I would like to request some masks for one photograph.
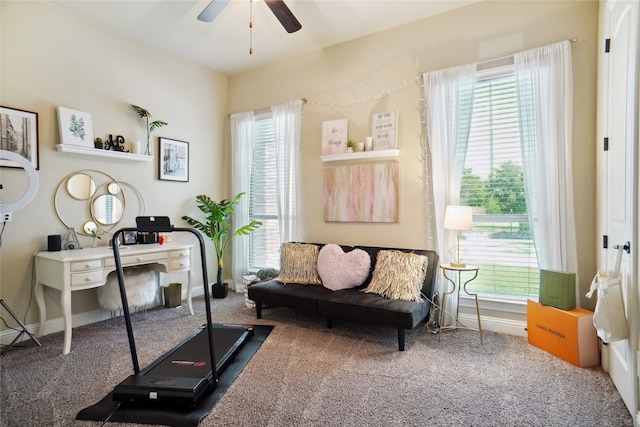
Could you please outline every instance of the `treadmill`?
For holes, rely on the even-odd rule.
[[[113,392],[113,399],[124,404],[188,407],[195,407],[206,394],[214,389],[221,373],[233,359],[253,333],[253,325],[212,324],[204,241],[200,233],[191,228],[175,228],[167,217],[151,217],[136,217],[137,227],[120,229],[113,235],[112,244],[125,322],[129,341],[134,373],[116,386]],[[127,299],[123,269],[118,246],[119,238],[128,232],[156,233],[181,232],[189,232],[197,236],[200,244],[206,315],[206,323],[173,348],[161,356],[144,369],[140,371]]]

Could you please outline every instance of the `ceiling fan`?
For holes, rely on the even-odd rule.
[[[272,12],[288,33],[293,33],[301,29],[303,27],[287,6],[283,0],[265,0],[265,2]],[[212,22],[221,12],[231,0],[212,0],[198,16],[198,20],[205,22]]]

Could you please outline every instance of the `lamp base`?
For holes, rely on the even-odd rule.
[[[466,267],[466,264],[457,262],[452,262],[449,264],[453,267],[459,268]]]

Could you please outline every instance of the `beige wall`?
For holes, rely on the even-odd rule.
[[[0,284],[2,297],[21,318],[27,309],[31,294],[32,254],[45,248],[48,234],[64,234],[65,229],[54,212],[53,197],[59,183],[71,172],[84,169],[96,169],[135,186],[144,196],[147,214],[169,215],[177,226],[187,226],[180,218],[183,214],[196,215],[195,195],[206,193],[217,199],[222,195],[225,164],[222,158],[227,97],[227,77],[193,64],[178,60],[117,36],[108,29],[88,22],[52,3],[40,1],[2,1],[0,5],[1,17],[1,105],[39,113],[40,186],[36,199],[25,208],[14,213],[13,220],[7,224],[2,236]],[[190,145],[190,179],[188,183],[158,181],[157,176],[157,159],[148,163],[83,156],[54,151],[54,145],[60,143],[56,107],[60,105],[91,113],[95,136],[122,135],[129,141],[144,140],[144,125],[128,107],[132,103],[145,107],[158,119],[170,123],[153,134],[187,141]],[[73,298],[73,314],[77,315],[97,308],[95,290],[75,291]],[[1,178],[5,188],[3,198],[9,203],[11,184],[27,175],[21,170],[0,168]],[[61,317],[59,292],[46,289],[48,320]],[[26,324],[38,322],[36,303],[32,302]],[[209,277],[215,277],[215,254],[208,261]],[[88,245],[91,239],[80,236],[81,244]],[[132,226],[134,214],[123,225]],[[108,235],[99,244],[107,244]],[[157,141],[151,145],[157,151]]]
[[[574,137],[573,164],[581,294],[585,293],[595,270],[595,182],[594,178],[596,146],[595,136],[597,2],[513,1],[484,1],[454,11],[329,48],[244,75],[231,78],[229,84],[229,111],[233,113],[260,108],[294,99],[306,98],[310,101],[303,109],[303,194],[305,239],[311,241],[423,248],[428,246],[426,219],[430,216],[424,205],[421,158],[422,112],[423,104],[420,83],[416,77],[421,72],[497,58],[516,52],[576,37],[579,41],[572,45],[574,76]],[[363,140],[370,132],[372,114],[395,109],[399,110],[400,220],[397,224],[328,223],[322,220],[322,198],[321,121],[342,118],[349,118],[349,135],[355,140]],[[585,307],[590,303],[583,298]]]
[[[495,58],[577,36],[578,42],[572,45],[574,73],[574,180],[578,238],[579,276],[583,295],[595,270],[595,147],[597,1],[512,1],[487,1],[306,55],[244,75],[229,78],[161,54],[113,34],[47,2],[0,2],[2,28],[0,98],[1,105],[39,112],[40,133],[40,188],[36,201],[16,213],[4,232],[1,253],[1,295],[19,314],[26,311],[30,295],[32,254],[45,248],[46,236],[65,232],[53,211],[52,196],[59,182],[72,170],[99,169],[135,185],[144,194],[148,214],[168,214],[176,224],[183,213],[195,214],[193,197],[204,192],[214,197],[229,195],[228,144],[227,113],[257,109],[303,97],[310,101],[303,108],[302,148],[304,231],[306,240],[353,244],[429,248],[427,230],[428,210],[424,205],[421,156],[423,102],[418,75],[425,71]],[[371,114],[394,109],[399,110],[400,220],[397,224],[325,223],[322,219],[322,163],[320,159],[321,121],[348,117],[350,137],[358,141],[370,134]],[[128,139],[141,139],[142,127],[126,107],[132,102],[143,106],[170,125],[155,134],[189,141],[191,153],[190,183],[186,184],[157,181],[157,164],[87,158],[53,151],[59,141],[55,107],[61,105],[92,113],[95,135],[122,134]],[[94,291],[82,291],[74,295],[73,310],[76,315],[96,308]],[[49,320],[60,316],[58,293],[46,292]],[[1,167],[2,183],[19,179],[17,171]],[[33,306],[27,317],[27,324],[38,321]]]

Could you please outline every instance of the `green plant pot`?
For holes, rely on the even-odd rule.
[[[167,286],[163,287],[164,305],[168,308],[173,308],[177,307],[181,305],[181,283],[169,283]]]
[[[228,285],[229,284],[225,283],[219,284],[215,283],[211,285],[211,290],[212,298],[224,298],[227,296],[228,290]]]

